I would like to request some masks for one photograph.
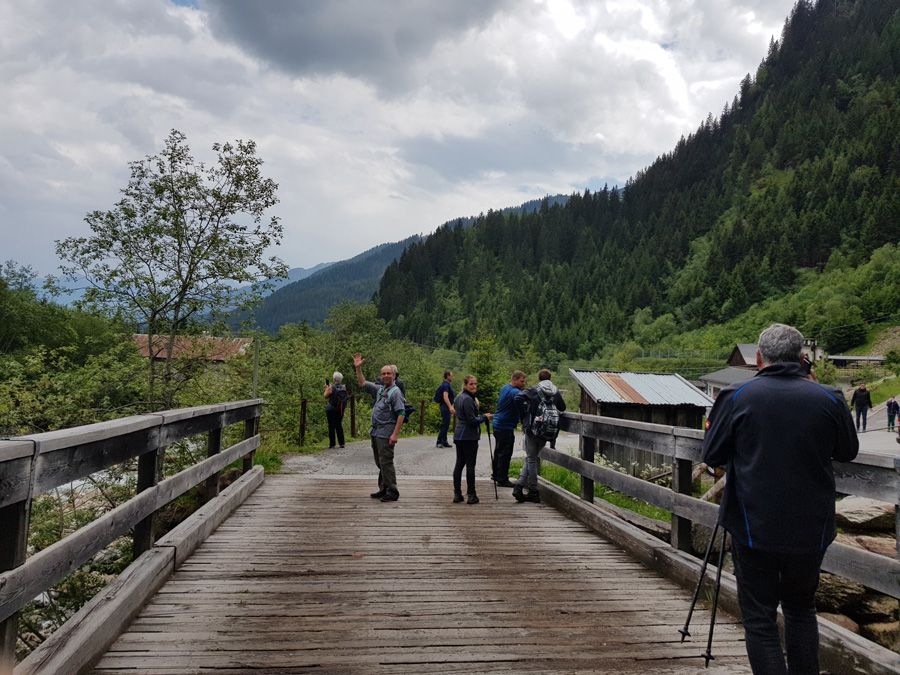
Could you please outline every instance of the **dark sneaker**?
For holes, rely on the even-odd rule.
[[[456,493],[453,498],[453,503],[461,503],[465,500],[464,499],[463,495],[460,493]]]
[[[522,486],[516,485],[513,488],[512,495],[516,500],[517,502],[521,503],[525,501],[525,497],[523,493],[523,489]]]
[[[370,494],[370,497],[374,499],[380,499],[385,496],[385,492],[384,490],[380,490],[378,491]]]
[[[467,500],[467,504],[476,504],[480,501],[476,494],[469,494]]]
[[[516,484],[508,480],[504,480],[506,481],[499,481],[496,483],[498,487],[511,488],[515,488]]]
[[[527,495],[525,495],[525,501],[536,503],[541,503],[540,495],[537,489],[533,489],[528,491]]]
[[[396,501],[399,499],[399,493],[396,492],[386,491],[384,495],[379,499],[383,502],[387,502]]]

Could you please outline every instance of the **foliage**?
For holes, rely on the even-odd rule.
[[[821,273],[853,270],[879,249],[900,240],[900,198],[895,169],[900,120],[894,113],[900,98],[895,56],[900,46],[900,12],[887,0],[846,3],[800,0],[754,77],[746,76],[733,102],[621,188],[573,194],[564,205],[545,203],[536,212],[520,214],[487,211],[469,227],[451,223],[410,247],[385,271],[377,297],[379,311],[395,335],[466,352],[480,327],[491,332],[505,351],[513,352],[530,340],[539,354],[588,359],[632,337],[643,348],[712,323],[726,324],[774,296],[783,295]],[[834,352],[860,341],[872,320],[896,312],[896,303],[885,312],[882,296],[896,295],[896,282],[880,287],[820,289],[819,297],[807,297],[792,318]],[[624,366],[632,363],[627,350],[616,360]]]
[[[900,376],[900,350],[896,349],[891,349],[885,355],[885,367],[896,376]]]
[[[72,237],[57,242],[57,254],[63,262],[62,269],[71,278],[83,276],[90,286],[85,295],[85,303],[118,313],[145,326],[151,352],[161,351],[151,340],[158,334],[166,337],[164,353],[171,354],[176,335],[183,334],[190,325],[256,299],[260,289],[254,285],[238,294],[233,291],[233,284],[249,283],[285,275],[286,267],[278,258],[264,258],[264,250],[279,243],[283,232],[276,216],[263,221],[264,212],[277,202],[277,183],[263,176],[253,140],[212,145],[218,159],[211,167],[194,159],[183,133],[172,129],[160,154],[130,163],[131,177],[120,201],[109,211],[94,211],[85,216],[93,234],[86,237]],[[156,372],[155,359],[149,359],[148,396],[168,407],[173,403],[175,390],[189,375],[177,372],[173,358],[165,359],[161,375]]]

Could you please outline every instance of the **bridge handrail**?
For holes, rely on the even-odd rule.
[[[241,458],[244,473],[252,468],[254,451],[259,447],[258,423],[264,401],[259,399],[241,401],[165,411],[0,441],[0,663],[15,652],[17,612],[39,594],[49,589],[117,538],[134,528],[134,558],[153,545],[152,519],[154,513],[198,484],[206,482],[205,500],[217,495],[219,471]],[[31,498],[133,458],[139,458],[136,496],[26,560]],[[203,433],[207,434],[207,457],[164,481],[157,481],[161,450],[176,441]],[[223,450],[221,446],[223,427],[244,421],[243,440]]]
[[[701,461],[703,431],[578,413],[562,413],[560,428],[580,436],[580,458],[546,447],[541,450],[541,458],[581,475],[581,499],[593,502],[593,483],[597,481],[618,491],[666,510],[672,514],[670,544],[679,550],[690,551],[690,527],[695,522],[711,527],[716,523],[718,505],[691,496],[693,464]],[[834,463],[837,491],[900,504],[900,463],[893,458],[866,452],[851,463]],[[900,561],[836,542],[830,546],[823,562],[823,569],[897,598],[900,594]],[[598,442],[651,451],[673,460],[672,489],[595,464],[594,458]]]

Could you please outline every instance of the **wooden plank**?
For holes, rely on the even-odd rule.
[[[187,519],[156,542],[156,547],[168,547],[174,549],[174,562],[176,568],[180,567],[184,562],[209,535],[264,481],[264,470],[262,466],[257,466],[230,485],[219,495],[205,504]]]
[[[821,568],[829,572],[855,581],[868,587],[896,598],[900,598],[900,561],[834,541],[828,548]]]
[[[232,446],[218,455],[203,461],[143,492],[62,540],[37,553],[21,566],[0,575],[0,619],[4,619],[20,609],[34,597],[73,571],[114,539],[128,532],[135,523],[182,494],[215,472],[259,446],[259,435]]]
[[[163,548],[147,551],[139,557],[110,584],[98,593],[60,628],[52,634],[15,669],[15,675],[57,674],[61,675],[82,672],[101,656],[119,635],[122,628],[131,621],[147,601],[174,571],[174,549]]]

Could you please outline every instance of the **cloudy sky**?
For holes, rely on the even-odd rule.
[[[755,72],[773,34],[777,37],[794,0],[269,0],[265,2],[136,0],[0,0],[0,260],[14,259],[46,274],[57,270],[53,240],[88,232],[82,218],[89,210],[112,208],[128,178],[127,163],[158,151],[171,128],[185,132],[198,159],[212,159],[211,143],[242,138],[256,140],[267,174],[280,184],[278,214],[285,227],[284,242],[275,252],[293,267],[346,258],[374,245],[429,231],[451,218],[517,204],[540,196],[622,183],[732,98],[744,73]]]

